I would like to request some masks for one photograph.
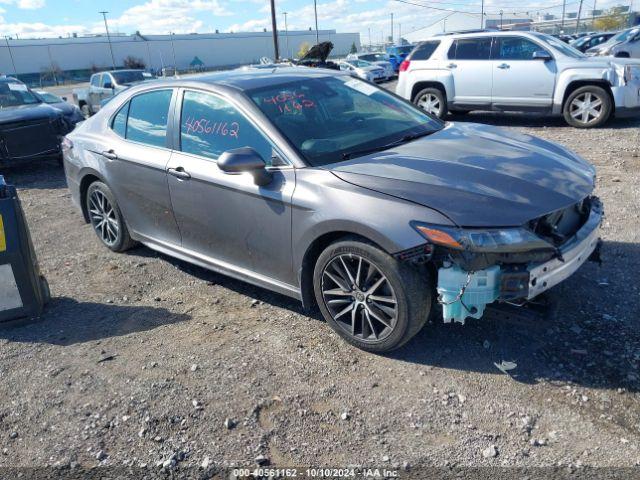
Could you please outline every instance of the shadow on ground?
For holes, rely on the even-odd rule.
[[[457,122],[469,122],[485,124],[504,127],[527,127],[534,128],[557,127],[565,127],[568,131],[575,128],[568,125],[561,116],[553,116],[536,113],[494,112],[472,112],[468,114],[449,114],[445,120]],[[598,129],[599,130],[631,128],[640,126],[640,118],[636,117],[628,118],[614,118]]]
[[[0,175],[4,175],[6,183],[21,189],[66,189],[67,185],[63,168],[56,160],[45,160],[41,161],[33,161],[7,166],[0,167]]]
[[[151,330],[166,325],[190,320],[190,315],[173,313],[163,308],[81,302],[65,297],[52,298],[41,318],[26,322],[18,322],[0,326],[0,337],[13,342],[46,343],[65,346]]]

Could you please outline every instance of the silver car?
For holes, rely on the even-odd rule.
[[[385,75],[385,80],[390,80],[397,75],[396,74],[387,54],[380,52],[368,52],[364,53],[360,53],[350,54],[347,56],[347,60],[361,60],[366,61],[376,66],[383,68]]]
[[[386,78],[385,70],[381,67],[365,61],[356,59],[346,60],[338,63],[340,70],[348,72],[355,76],[371,82],[383,82]]]
[[[341,72],[298,67],[269,70],[235,71],[139,85],[122,92],[63,141],[65,171],[72,198],[105,247],[120,253],[139,243],[169,255],[301,300],[306,307],[318,306],[330,326],[351,344],[370,351],[387,351],[402,345],[419,332],[439,298],[444,320],[462,322],[467,318],[481,318],[486,305],[495,301],[525,302],[570,276],[598,247],[598,228],[603,212],[593,193],[595,171],[587,162],[560,146],[520,133],[506,132],[491,126],[446,124],[387,91]]]

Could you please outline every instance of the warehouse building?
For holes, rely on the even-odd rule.
[[[47,39],[6,39],[0,45],[0,72],[9,75],[17,74],[21,80],[34,84],[64,80],[86,80],[93,71],[111,69],[114,62],[117,68],[122,68],[128,56],[141,60],[147,68],[158,72],[167,67],[176,67],[181,71],[197,69],[206,70],[228,67],[258,62],[261,57],[274,57],[272,35],[270,31],[256,32],[166,35],[145,35],[138,33],[131,35],[111,34],[110,39],[105,35]],[[295,57],[302,44],[315,45],[317,32],[311,30],[280,32],[278,36],[281,57]],[[360,37],[358,33],[338,33],[334,30],[319,30],[318,35],[320,41],[331,41],[334,45],[332,56],[347,55],[353,44],[360,48]]]

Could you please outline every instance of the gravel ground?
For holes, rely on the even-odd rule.
[[[605,202],[603,265],[587,264],[572,278],[545,296],[546,305],[533,308],[491,308],[484,319],[461,325],[428,324],[408,345],[388,356],[370,355],[346,345],[316,314],[308,316],[295,301],[170,258],[142,246],[122,255],[104,249],[71,203],[61,168],[53,163],[35,164],[4,173],[19,189],[41,266],[55,297],[39,322],[0,330],[0,467],[59,466],[128,466],[181,471],[193,467],[210,472],[227,465],[324,466],[366,465],[417,471],[417,466],[630,466],[640,465],[639,358],[640,192],[639,121],[617,120],[599,130],[578,130],[565,126],[561,120],[523,115],[473,114],[454,120],[487,122],[561,142],[598,165],[597,193]],[[513,360],[518,366],[506,375],[494,363]]]

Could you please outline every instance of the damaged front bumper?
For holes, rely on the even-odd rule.
[[[553,258],[543,261],[531,261],[527,263],[501,263],[478,270],[465,269],[453,262],[445,262],[438,270],[438,281],[437,288],[439,300],[443,307],[443,317],[445,322],[456,322],[463,323],[467,317],[481,318],[487,304],[497,301],[504,301],[520,303],[533,298],[563,281],[575,273],[582,264],[590,258],[598,257],[600,245],[599,230],[603,214],[601,204],[597,201],[592,201],[588,218],[579,230],[557,250]]]

